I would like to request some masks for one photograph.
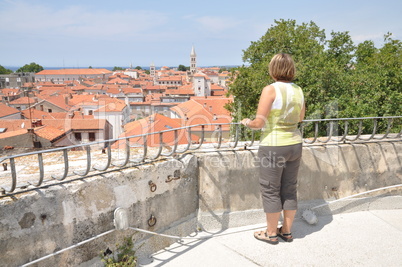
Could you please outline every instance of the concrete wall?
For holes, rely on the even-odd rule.
[[[17,266],[47,255],[113,229],[113,211],[118,207],[126,208],[129,213],[130,226],[155,231],[163,231],[175,224],[195,218],[198,205],[197,192],[197,161],[195,156],[189,155],[180,161],[176,160],[162,161],[136,167],[129,168],[58,185],[9,198],[0,198],[0,251],[2,266]],[[121,241],[122,236],[134,235],[134,231],[128,231],[121,233],[116,231],[90,243],[71,250],[41,262],[39,266],[76,266],[83,262],[90,261],[108,248],[113,248],[117,242]],[[143,249],[156,251],[172,243],[172,239],[166,239],[156,242],[147,235],[136,234],[135,239],[138,244],[142,244],[144,240],[150,239]],[[180,171],[180,179],[169,182],[164,182],[169,175],[173,175],[175,171]],[[186,235],[195,230],[195,223],[190,230],[180,230],[175,234]],[[157,221],[154,227],[148,226],[148,220],[152,214]],[[151,192],[148,184],[151,179],[157,186],[156,192]]]
[[[257,150],[222,151],[202,152],[184,155],[180,158],[158,161],[93,175],[88,177],[13,196],[0,198],[0,252],[2,265],[15,266],[23,264],[58,251],[113,229],[113,212],[118,207],[126,208],[129,215],[129,226],[181,236],[188,235],[199,228],[210,229],[221,229],[234,226],[260,223],[264,221],[258,183]],[[301,202],[316,199],[334,199],[375,188],[402,183],[402,142],[389,142],[356,145],[324,146],[304,147],[302,163],[299,176],[299,198]],[[116,242],[120,242],[124,236],[133,236],[139,256],[160,250],[177,240],[147,235],[130,230],[114,232],[40,262],[40,266],[73,266],[93,264],[100,264],[99,254],[109,248],[114,250]],[[152,214],[156,219],[156,226],[149,226],[148,221]],[[165,182],[169,175],[179,175],[180,179]],[[155,192],[151,192],[149,184],[150,180],[157,185]]]
[[[380,143],[353,144],[318,146],[304,146],[303,151],[302,162],[299,170],[298,195],[300,210],[312,200],[333,200],[374,189],[402,183],[402,142],[382,142]],[[261,223],[265,221],[265,216],[262,212],[262,202],[260,196],[258,177],[258,159],[256,150],[238,151],[214,152],[199,156],[200,175],[199,180],[199,195],[200,203],[198,219],[201,228],[208,230],[221,229],[243,225]]]

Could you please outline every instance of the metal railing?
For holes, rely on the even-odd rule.
[[[255,131],[250,130],[249,140],[240,141],[240,135],[248,130],[239,123],[213,123],[209,124],[201,124],[188,126],[156,132],[134,135],[126,137],[57,148],[38,151],[3,157],[0,161],[5,169],[9,160],[11,178],[11,185],[7,186],[0,186],[2,196],[15,192],[17,185],[17,171],[15,159],[36,155],[37,158],[39,178],[34,182],[28,182],[19,188],[25,188],[29,186],[40,187],[44,181],[45,172],[43,155],[60,151],[62,155],[64,168],[59,175],[55,174],[51,175],[51,179],[62,181],[66,179],[68,175],[83,177],[94,171],[103,172],[113,167],[118,168],[126,167],[130,163],[138,164],[151,160],[155,160],[161,157],[168,157],[187,152],[202,149],[206,143],[204,134],[208,131],[216,142],[208,142],[209,147],[216,149],[221,149],[223,143],[226,143],[225,149],[234,149],[237,147],[246,149],[252,147],[255,142]],[[301,132],[310,125],[314,125],[313,138],[303,138],[304,145],[336,143],[347,143],[377,141],[386,139],[390,140],[390,134],[394,126],[393,122],[397,120],[402,121],[402,116],[386,117],[347,118],[327,119],[305,120],[301,123]],[[86,157],[86,167],[82,170],[71,171],[69,164],[69,151],[80,150],[85,151]],[[104,151],[107,155],[106,163],[102,165],[96,164],[92,165],[91,146],[100,146],[104,147]],[[118,143],[124,147],[124,156],[123,160],[113,160],[112,153],[112,145]],[[150,155],[150,150],[148,144],[148,138],[157,135],[159,139],[152,139],[158,141],[155,155]],[[358,121],[357,134],[352,137],[348,134],[351,121]],[[367,136],[364,132],[363,121],[372,121],[372,132]],[[379,120],[387,122],[385,133],[381,135],[377,134]],[[174,138],[173,143],[169,145],[163,142],[165,134],[173,132]],[[142,150],[140,157],[135,159],[131,157],[130,151],[133,147]],[[224,141],[222,128],[224,125],[230,128],[231,137]],[[392,140],[401,140],[402,130],[397,130],[400,132],[393,133]],[[336,130],[340,123],[343,123],[343,133],[340,137],[336,134]],[[323,124],[328,133],[323,137],[319,137],[319,131]],[[193,134],[195,128],[199,134],[198,141],[193,142]],[[130,142],[130,139],[138,139],[142,140],[142,144],[137,141],[134,147]],[[184,137],[188,143],[179,145],[179,141]],[[170,151],[163,154],[163,149],[168,147]],[[401,128],[400,123],[396,126]],[[28,164],[34,164],[33,161]]]

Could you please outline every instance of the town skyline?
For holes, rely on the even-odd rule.
[[[340,32],[348,31],[353,41],[357,43],[367,40],[373,40],[377,46],[381,46],[385,34],[390,31],[397,40],[402,38],[402,19],[398,11],[402,9],[402,2],[397,0],[375,1],[338,1],[334,3],[324,3],[317,1],[288,1],[286,5],[268,1],[255,1],[246,5],[239,1],[204,1],[202,5],[172,1],[135,2],[123,0],[117,4],[107,1],[80,1],[74,0],[66,2],[16,0],[18,1],[0,0],[0,35],[4,37],[0,45],[1,66],[22,66],[31,62],[35,62],[45,67],[72,67],[76,68],[110,66],[148,66],[153,62],[158,66],[168,66],[189,65],[188,56],[194,44],[200,61],[198,66],[242,65],[242,51],[248,48],[252,41],[256,41],[279,19],[294,19],[299,23],[314,22],[330,36],[331,31]]]

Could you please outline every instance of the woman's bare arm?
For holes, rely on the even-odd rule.
[[[261,94],[257,110],[256,118],[253,120],[247,118],[242,120],[241,123],[252,129],[260,129],[264,127],[271,108],[276,96],[275,89],[273,85],[269,85],[264,88]]]

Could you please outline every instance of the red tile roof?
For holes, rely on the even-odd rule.
[[[108,74],[112,74],[112,71],[105,69],[58,69],[56,70],[44,70],[37,73],[34,75],[97,75]]]
[[[21,97],[19,98],[14,100],[10,102],[10,104],[15,105],[25,105],[32,104],[36,103],[36,100],[33,98],[25,97]]]
[[[55,113],[50,113],[38,110],[34,108],[29,108],[31,109],[28,109],[21,111],[21,114],[27,119],[55,119]]]
[[[148,133],[158,132],[181,127],[181,125],[178,121],[164,116],[159,114],[155,114],[149,117],[128,123],[124,126],[125,132],[119,137],[124,137],[143,134]],[[163,134],[163,137],[162,141],[166,146],[170,146],[174,144],[174,131],[170,131]],[[152,147],[159,146],[160,143],[159,138],[159,134],[147,136],[147,145]],[[178,144],[188,144],[188,135],[185,130],[178,130]],[[143,141],[142,137],[129,138],[131,145],[143,145]],[[123,148],[125,144],[125,140],[117,141],[113,146],[115,148]],[[191,139],[192,142],[197,142],[199,138],[192,134]]]
[[[211,90],[226,90],[224,88],[220,86],[215,84],[211,84]]]
[[[34,128],[34,133],[40,137],[41,137],[50,141],[52,141],[57,138],[65,134],[65,132],[54,127],[50,126],[41,126],[43,127]]]
[[[0,94],[7,96],[11,96],[18,95],[21,93],[20,89],[9,88],[5,88],[0,90]]]
[[[69,101],[68,96],[64,95],[60,95],[56,96],[49,96],[44,100],[55,105],[66,111],[69,111],[72,107],[72,106]]]
[[[18,131],[18,130],[30,128],[31,123],[30,120],[26,120],[22,119],[14,120],[5,119],[1,120],[0,121],[0,128],[7,128],[7,130],[6,132],[14,131]]]
[[[184,89],[181,87],[178,89],[166,89],[165,94],[168,95],[194,95],[194,90],[192,89]]]
[[[124,101],[114,101],[116,102],[112,102],[108,103],[100,108],[96,110],[94,111],[96,112],[119,112],[119,113],[123,111],[126,106],[127,106]]]
[[[109,80],[106,84],[128,84],[129,82],[120,78],[117,78]]]
[[[131,94],[129,93],[138,94],[142,94],[143,92],[144,91],[140,88],[136,88],[128,87],[127,88],[123,88],[123,92],[126,94]]]
[[[187,118],[186,125],[208,124],[213,123],[230,123],[232,119],[230,114],[224,107],[225,103],[229,103],[233,100],[229,98],[197,98],[193,98],[188,101],[171,108],[171,110],[177,113],[182,119]],[[208,131],[214,130],[214,127],[210,126],[204,129]],[[230,126],[223,126],[223,130],[228,130]]]
[[[164,76],[162,77],[161,77],[157,80],[160,81],[182,81],[182,77],[180,76]]]
[[[20,112],[19,110],[12,107],[10,107],[2,103],[0,103],[0,118],[15,114],[19,113]]]
[[[13,131],[9,131],[7,130],[6,132],[2,133],[0,133],[0,139],[7,138],[11,137],[16,136],[22,135],[27,133],[27,129],[18,129],[20,130]]]

